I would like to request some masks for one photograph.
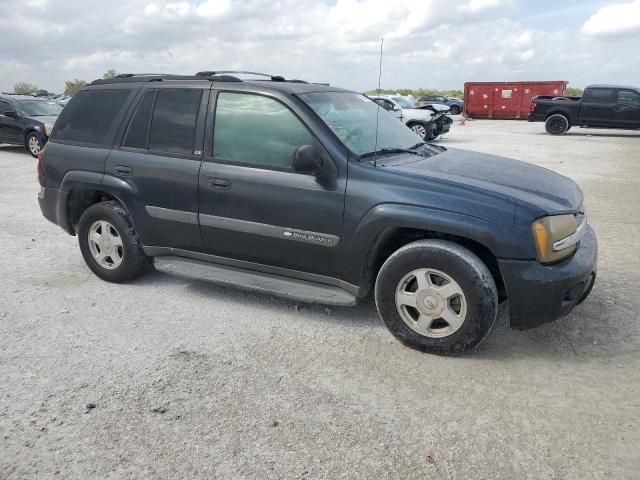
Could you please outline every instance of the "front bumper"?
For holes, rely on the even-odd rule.
[[[552,265],[543,265],[536,261],[498,260],[505,284],[509,301],[510,323],[511,327],[517,329],[533,328],[566,315],[589,295],[595,281],[597,270],[597,241],[595,233],[592,228],[588,226],[576,252],[568,259]]]

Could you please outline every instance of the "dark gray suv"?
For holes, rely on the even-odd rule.
[[[50,141],[39,157],[40,205],[43,215],[77,238],[86,264],[98,277],[111,282],[127,282],[153,266],[161,271],[284,296],[301,301],[349,306],[371,295],[385,324],[401,342],[421,350],[444,355],[475,348],[492,329],[500,302],[508,301],[511,327],[528,329],[567,314],[588,295],[596,277],[597,244],[583,207],[583,194],[572,180],[536,166],[505,158],[427,144],[367,97],[351,91],[270,76],[265,80],[244,80],[226,73],[202,72],[194,76],[129,76],[96,81],[75,95],[56,122]]]
[[[416,107],[421,107],[432,104],[438,104],[445,105],[450,107],[450,113],[455,115],[459,114],[464,111],[464,101],[457,98],[453,97],[438,95],[430,95],[419,97],[416,101]]]

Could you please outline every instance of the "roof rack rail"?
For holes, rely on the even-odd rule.
[[[97,79],[91,82],[91,85],[138,82],[156,82],[168,80],[195,80],[206,81],[229,82],[242,82],[242,80],[234,76],[228,75],[195,76],[191,75],[157,74],[140,74],[125,73],[116,75],[114,78],[106,79]]]
[[[233,74],[244,74],[260,76],[267,77],[274,81],[278,81],[282,82],[286,81],[284,77],[278,75],[274,75],[257,72],[245,71],[226,70],[224,71],[205,71],[197,72],[196,75],[198,77],[206,77],[218,75]]]

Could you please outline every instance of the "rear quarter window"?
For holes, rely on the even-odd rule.
[[[64,109],[57,120],[51,138],[58,141],[86,144],[102,145],[114,121],[123,108],[131,89],[119,89],[105,90],[89,90],[78,92]]]

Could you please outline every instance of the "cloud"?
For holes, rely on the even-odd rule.
[[[584,35],[592,37],[609,38],[636,35],[640,35],[640,0],[636,0],[630,3],[620,3],[607,6],[600,9],[586,21],[582,27],[581,31]]]
[[[580,86],[589,83],[640,83],[640,69],[624,60],[635,54],[636,42],[629,37],[619,40],[613,53],[606,42],[594,42],[579,34],[579,20],[574,27],[555,31],[546,27],[547,21],[536,26],[518,19],[519,8],[515,0],[407,0],[396,2],[381,0],[141,0],[69,0],[58,2],[38,2],[42,7],[34,8],[21,0],[0,0],[0,65],[12,65],[0,74],[0,90],[8,90],[19,81],[28,81],[53,91],[60,91],[67,79],[78,78],[90,81],[112,68],[120,72],[159,72],[188,74],[203,70],[230,69],[262,71],[362,90],[376,87],[380,40],[384,36],[383,87],[408,87],[460,88],[465,81],[481,80],[565,79]]]

